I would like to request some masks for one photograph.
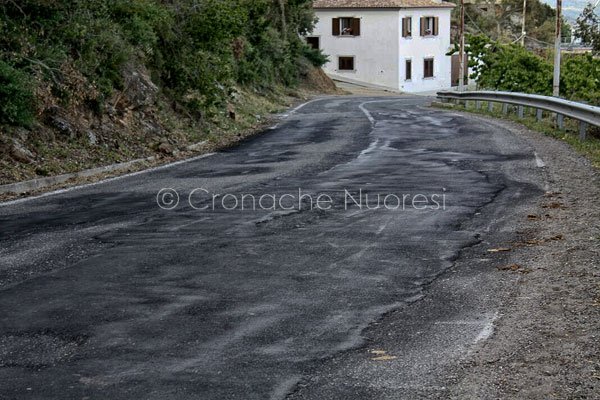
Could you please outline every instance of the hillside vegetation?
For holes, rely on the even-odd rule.
[[[469,54],[469,66],[472,72],[470,80],[477,83],[478,88],[551,95],[552,91],[555,25],[555,9],[537,0],[527,0],[525,25],[526,35],[523,48],[521,39],[523,10],[523,0],[504,0],[497,2],[485,0],[477,0],[466,5],[466,50]],[[569,54],[564,52],[562,56],[560,93],[561,97],[596,105],[600,105],[600,59],[592,54]],[[582,26],[589,26],[589,36],[593,37],[597,32],[597,16],[590,11],[584,11],[581,18],[586,17],[584,22],[579,22],[575,37],[581,37]],[[572,35],[571,27],[563,19],[562,32],[563,39],[569,40]],[[455,32],[454,48],[450,53],[458,53],[458,32]],[[458,24],[458,6],[453,13],[453,23]]]
[[[260,123],[265,114],[275,110],[287,101],[299,84],[309,82],[328,87],[329,83],[316,67],[325,62],[323,54],[306,46],[298,36],[311,30],[316,19],[309,0],[30,0],[4,0],[0,5],[0,183],[59,173],[159,153],[171,155],[184,145],[206,139],[213,144],[227,142],[229,135]]]
[[[465,1],[465,28],[468,34],[483,34],[491,39],[506,43],[515,41],[519,42],[522,34],[523,10],[523,0],[502,0],[498,1],[488,0]],[[527,47],[536,49],[553,46],[555,34],[555,9],[539,0],[527,0],[526,4],[525,23],[526,38],[525,42]],[[572,28],[563,17],[562,31],[561,35],[565,40],[569,40],[572,34]],[[458,26],[460,17],[460,7],[456,7],[453,11],[452,19],[454,26]],[[455,39],[458,39],[458,31],[455,31]],[[453,0],[458,5],[459,1]]]
[[[476,81],[479,88],[547,95],[552,95],[553,69],[553,52],[547,51],[531,52],[516,44],[505,44],[494,41],[482,35],[468,35],[466,50],[470,54],[469,67],[473,70],[470,78]],[[600,106],[600,59],[589,54],[563,54],[561,61],[560,95],[565,98]]]

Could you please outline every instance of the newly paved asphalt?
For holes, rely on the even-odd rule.
[[[386,335],[385,326],[368,326],[389,311],[416,308],[437,281],[466,248],[480,242],[494,220],[501,221],[509,210],[530,201],[541,192],[534,155],[523,141],[507,132],[448,112],[422,107],[428,100],[420,97],[376,98],[338,97],[313,101],[286,117],[271,130],[231,150],[159,170],[0,207],[0,399],[204,399],[335,398],[379,398],[365,390],[379,390],[367,374],[341,374],[338,381],[323,383],[318,374],[335,374],[331,359],[364,347],[364,329]],[[395,197],[388,197],[387,208],[361,209],[355,204],[361,190],[373,207],[377,195],[397,195],[406,205],[397,209]],[[169,211],[158,206],[157,193],[167,187],[179,193],[179,204]],[[389,389],[410,368],[408,364],[376,364],[391,376],[385,383]],[[283,202],[274,209],[252,210],[247,196],[244,211],[239,200],[243,194],[265,197],[261,205],[269,209],[274,198]],[[309,197],[298,204],[298,190],[307,196],[329,195],[332,199],[311,210]],[[427,322],[440,317],[443,299],[419,319]],[[486,332],[486,321],[459,337]],[[173,195],[163,190],[158,200],[172,206]],[[416,348],[415,359],[422,359],[432,348]],[[214,211],[207,193],[231,196],[218,197]],[[422,385],[427,386],[426,374],[420,374]],[[381,363],[366,356],[364,362]],[[402,336],[393,342],[402,345]]]

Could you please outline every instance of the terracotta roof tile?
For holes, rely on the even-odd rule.
[[[451,8],[455,6],[454,4],[446,1],[426,0],[314,0],[313,5],[314,9],[325,8]]]

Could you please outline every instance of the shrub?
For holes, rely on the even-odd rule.
[[[593,105],[600,105],[600,59],[593,57],[589,54],[569,56],[564,58],[561,69],[561,95],[572,100],[588,102]]]
[[[500,90],[528,93],[551,94],[552,88],[552,65],[544,59],[516,44],[500,44],[481,35],[468,37],[469,66],[474,70],[470,78],[475,79],[479,87]]]
[[[3,50],[2,59],[13,67],[3,66],[3,74],[12,77],[13,86],[2,89],[8,91],[17,87],[28,93],[18,73],[41,68],[48,86],[67,103],[70,95],[61,91],[61,65],[74,65],[85,78],[101,91],[98,102],[107,98],[115,88],[124,90],[122,78],[124,65],[143,64],[166,95],[195,113],[225,104],[232,88],[240,83],[268,90],[279,84],[294,85],[306,63],[298,61],[306,59],[318,67],[327,61],[323,54],[307,48],[298,36],[312,31],[315,21],[311,0],[179,0],[175,1],[153,0],[76,0],[21,0],[0,3],[0,45]],[[25,94],[11,101],[20,101],[19,116],[27,103]],[[16,120],[14,103],[6,103],[5,108],[12,110],[10,120]]]
[[[26,74],[14,68],[0,59],[0,122],[12,125],[29,126],[33,120],[33,106],[34,108],[32,88],[29,83],[30,77]]]
[[[310,61],[313,66],[317,67],[321,67],[326,64],[329,60],[328,56],[324,54],[321,49],[315,49],[308,46],[304,46],[302,55],[308,60]]]

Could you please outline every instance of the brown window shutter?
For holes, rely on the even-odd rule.
[[[433,35],[438,35],[439,18],[437,17],[434,18]]]
[[[333,18],[332,21],[332,35],[335,36],[339,36],[340,34],[340,22],[339,18]]]
[[[352,34],[355,36],[360,36],[360,18],[354,18],[352,22]]]
[[[402,35],[403,37],[407,37],[408,35],[407,22],[407,18],[403,18],[402,21]]]
[[[425,17],[421,17],[420,20],[420,36],[425,36]]]

